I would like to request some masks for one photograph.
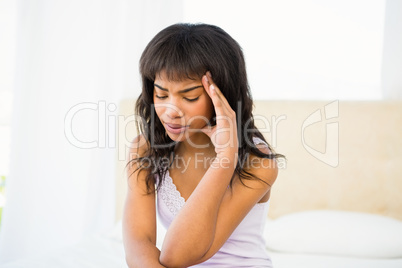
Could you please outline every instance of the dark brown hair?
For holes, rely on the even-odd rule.
[[[243,166],[250,153],[262,158],[272,159],[284,156],[275,153],[269,145],[268,146],[272,153],[268,154],[263,153],[253,144],[252,136],[257,137],[265,141],[264,137],[255,126],[252,113],[253,103],[248,83],[244,57],[241,47],[228,33],[216,26],[204,24],[174,24],[160,31],[147,45],[140,59],[140,71],[142,79],[142,92],[136,102],[135,112],[142,120],[137,126],[138,131],[143,134],[150,148],[145,156],[130,160],[139,163],[146,158],[148,163],[137,166],[143,170],[148,170],[147,181],[148,190],[156,182],[155,175],[162,179],[158,180],[158,189],[167,170],[172,163],[167,163],[161,160],[174,156],[174,147],[176,143],[166,135],[164,127],[155,113],[153,102],[153,96],[155,76],[162,71],[166,72],[169,79],[176,81],[184,78],[191,79],[200,79],[208,70],[212,74],[212,78],[221,91],[236,114],[238,133],[238,162],[235,172],[239,174],[240,180],[245,179],[260,179],[245,170]]]

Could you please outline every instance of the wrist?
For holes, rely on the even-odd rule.
[[[237,153],[228,154],[226,153],[219,153],[221,154],[217,154],[211,166],[214,168],[235,169],[234,168],[236,167],[238,158]]]
[[[219,159],[228,159],[232,161],[237,161],[238,156],[238,152],[237,147],[236,149],[221,151],[216,154],[216,158]]]

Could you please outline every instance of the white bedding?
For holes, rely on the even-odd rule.
[[[125,262],[123,245],[121,241],[106,235],[104,236],[95,236],[85,239],[80,243],[73,247],[68,247],[39,258],[15,261],[1,266],[3,268],[127,268]],[[402,259],[369,259],[340,257],[320,255],[294,254],[290,254],[274,252],[270,252],[271,257],[275,268],[342,268],[401,268],[402,266]]]
[[[127,268],[125,261],[123,244],[121,234],[121,222],[112,230],[106,234],[89,237],[79,243],[75,246],[67,247],[44,256],[33,259],[28,259],[11,262],[4,265],[0,265],[1,268]],[[275,268],[359,268],[402,268],[402,258],[367,258],[351,257],[311,254],[300,254],[269,251],[274,267]],[[165,231],[162,225],[158,223],[158,234],[157,245],[160,249]],[[266,229],[272,230],[274,222],[268,220]]]
[[[95,236],[86,239],[74,247],[69,247],[40,258],[15,261],[1,266],[3,268],[126,268],[123,246],[120,241],[104,236]],[[365,259],[327,256],[321,255],[286,254],[284,253],[270,252],[271,257],[275,268],[342,268],[401,268],[402,266],[402,259]]]
[[[269,252],[273,263],[273,268],[402,268],[402,258],[394,259],[368,259],[358,258],[344,257],[332,256],[320,255],[298,254],[289,254],[285,253]]]
[[[121,241],[105,236],[98,235],[96,236],[88,237],[75,246],[68,247],[55,251],[44,256],[32,259],[25,259],[8,263],[4,265],[0,265],[3,268],[115,268],[122,267],[126,268],[123,245]]]

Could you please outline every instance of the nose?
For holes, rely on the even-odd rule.
[[[175,119],[180,118],[184,116],[184,114],[181,108],[178,104],[173,101],[170,102],[165,104],[165,114],[171,119]]]

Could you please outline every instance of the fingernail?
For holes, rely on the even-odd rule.
[[[213,91],[215,91],[215,88],[213,84],[210,85],[210,90]]]

